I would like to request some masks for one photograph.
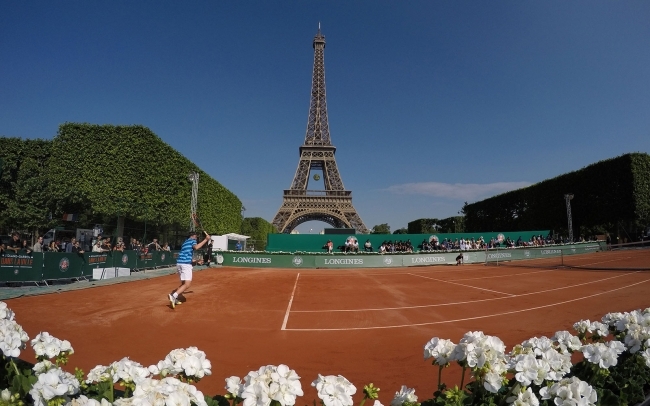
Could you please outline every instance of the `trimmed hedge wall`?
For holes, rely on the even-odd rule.
[[[179,230],[188,230],[190,223],[191,184],[187,175],[193,171],[199,173],[198,215],[207,232],[218,234],[240,232],[242,203],[236,196],[163,141],[148,128],[141,126],[122,126],[67,123],[62,125],[53,140],[25,140],[18,138],[0,138],[0,155],[4,162],[4,169],[0,177],[0,226],[13,229],[43,229],[60,222],[48,219],[50,212],[55,219],[60,219],[63,213],[80,213],[80,224],[97,218],[112,219],[111,223],[120,216],[132,221],[162,226],[176,225]]]
[[[580,170],[549,179],[528,187],[503,194],[471,204],[465,204],[462,211],[465,215],[465,231],[494,230],[522,230],[550,228],[563,234],[567,234],[567,219],[564,195],[570,193],[575,196],[571,202],[574,231],[576,238],[582,233],[616,232],[619,227],[623,227],[627,232],[632,233],[650,222],[650,155],[643,153],[632,153],[595,163]]]

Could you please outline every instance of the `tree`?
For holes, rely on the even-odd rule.
[[[401,228],[396,230],[392,233],[395,234],[408,234],[408,232],[407,228]]]
[[[386,223],[382,223],[384,224],[376,225],[371,229],[371,234],[390,234],[390,226]]]
[[[51,210],[52,202],[47,181],[46,166],[50,156],[51,142],[46,140],[25,140],[18,138],[0,138],[0,156],[3,162],[4,170],[0,176],[0,228],[29,231],[33,233],[51,225],[52,221],[48,218],[48,214]]]
[[[277,233],[276,227],[262,218],[258,217],[252,218],[244,218],[242,222],[241,233],[244,235],[250,236],[254,243],[256,250],[262,250],[266,247],[268,234],[273,234]]]

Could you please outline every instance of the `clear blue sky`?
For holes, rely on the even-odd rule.
[[[237,195],[247,209],[245,215],[272,220],[282,201],[282,190],[290,187],[298,162],[298,149],[305,137],[313,61],[312,39],[320,22],[326,39],[325,60],[329,122],[338,165],[345,187],[353,192],[353,204],[368,227],[387,222],[393,231],[418,218],[455,216],[464,204],[562,174],[623,153],[650,151],[650,2],[646,1],[407,1],[342,1],[320,2],[302,1],[88,1],[4,1],[0,3],[0,135],[51,139],[62,122],[145,125]],[[305,223],[299,230],[319,232],[324,223]],[[548,199],[562,205],[563,190]]]

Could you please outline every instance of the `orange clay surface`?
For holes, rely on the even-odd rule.
[[[358,388],[356,399],[361,399],[363,385],[372,382],[381,389],[380,401],[387,405],[402,384],[415,388],[420,400],[430,398],[435,388],[438,368],[423,360],[423,345],[436,336],[457,342],[468,331],[482,330],[487,334],[498,336],[510,347],[533,336],[550,336],[559,330],[570,330],[573,323],[582,319],[598,320],[607,312],[650,307],[650,272],[519,268],[504,266],[465,265],[386,269],[340,270],[274,270],[250,268],[214,268],[194,273],[194,280],[184,303],[172,310],[166,296],[179,283],[176,275],[69,292],[8,300],[8,304],[16,313],[16,319],[32,338],[42,330],[72,342],[75,352],[66,368],[72,372],[77,365],[86,371],[98,364],[106,365],[127,356],[146,366],[159,362],[172,349],[193,346],[205,351],[212,364],[212,374],[196,385],[207,395],[224,394],[224,379],[233,375],[242,377],[252,370],[268,364],[286,364],[300,375],[305,396],[296,403],[308,404],[317,396],[310,384],[318,375],[342,374]],[[648,267],[650,250],[635,253],[603,252],[572,258],[573,265],[598,263],[625,258],[625,266]],[[442,380],[453,386],[459,384],[460,368],[455,365],[445,370]],[[30,347],[21,354],[22,359],[33,360],[33,353]]]

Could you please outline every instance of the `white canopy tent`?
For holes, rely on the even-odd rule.
[[[213,244],[213,251],[219,251],[234,250],[234,245],[237,241],[241,243],[242,247],[242,250],[246,250],[246,240],[252,237],[246,236],[234,233],[229,233],[224,235],[218,236],[211,236]]]

